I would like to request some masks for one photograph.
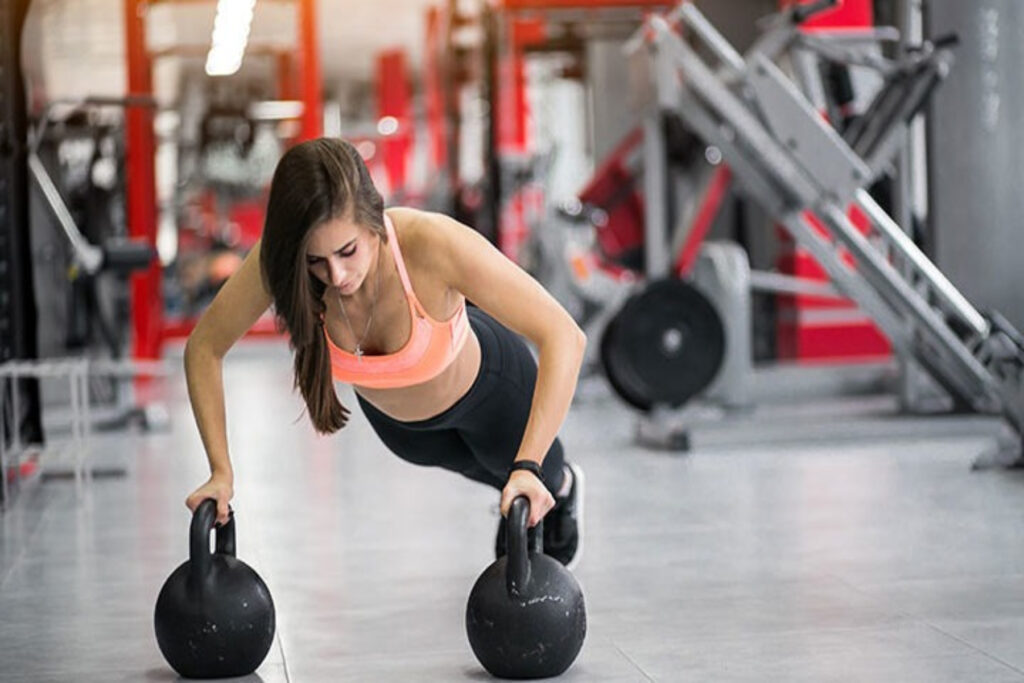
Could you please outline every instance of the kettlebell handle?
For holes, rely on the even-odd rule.
[[[224,525],[215,527],[217,512],[217,501],[213,499],[206,499],[194,510],[190,531],[190,562],[192,585],[201,589],[206,583],[205,579],[210,576],[212,565],[212,555],[209,550],[209,535],[211,530],[216,528],[216,552],[234,557],[236,552],[234,517],[233,509],[229,508],[229,521]]]
[[[535,527],[533,548],[529,547],[528,525],[530,510],[530,502],[526,496],[518,496],[512,501],[508,514],[506,582],[509,596],[513,597],[525,591],[530,581],[531,571],[530,554],[542,554],[543,522],[539,522]]]

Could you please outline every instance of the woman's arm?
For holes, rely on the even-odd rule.
[[[270,305],[271,299],[262,282],[259,259],[260,245],[258,242],[250,251],[239,270],[230,277],[201,317],[185,345],[184,363],[189,396],[196,423],[210,464],[212,480],[188,497],[187,504],[192,511],[205,497],[216,497],[218,501],[218,522],[225,523],[228,517],[227,504],[233,482],[233,473],[228,452],[222,370],[222,360],[230,348],[256,321]],[[224,489],[225,484],[229,492],[227,496],[209,495]]]
[[[504,325],[533,342],[539,351],[538,374],[529,417],[516,459],[542,462],[567,415],[576,386],[586,344],[585,335],[570,315],[541,285],[496,249],[481,234],[441,214],[425,214],[428,218],[425,238],[437,248],[430,249],[436,270],[447,282]]]

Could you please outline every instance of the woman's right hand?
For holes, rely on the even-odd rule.
[[[208,481],[193,492],[186,500],[186,505],[193,514],[196,508],[206,499],[214,499],[217,503],[217,514],[216,523],[220,525],[226,524],[229,520],[229,502],[233,497],[233,478],[229,476],[213,474]]]

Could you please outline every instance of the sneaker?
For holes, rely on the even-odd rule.
[[[574,463],[565,463],[572,473],[573,481],[567,497],[556,499],[556,504],[544,519],[544,552],[572,570],[576,567],[582,556],[583,514],[584,488],[585,484],[582,468]]]

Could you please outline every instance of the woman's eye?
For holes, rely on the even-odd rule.
[[[336,252],[339,256],[346,257],[350,257],[356,253],[356,247],[354,246],[346,250],[340,250]]]

